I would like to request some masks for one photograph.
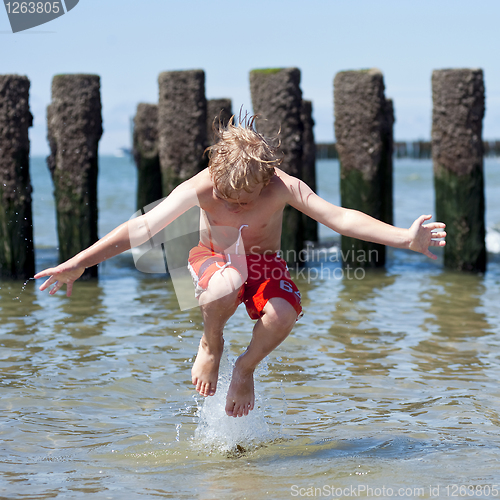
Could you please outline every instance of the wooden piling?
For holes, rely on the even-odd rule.
[[[308,100],[302,100],[301,117],[303,128],[303,136],[302,140],[303,144],[302,169],[302,179],[315,193],[317,188],[316,183],[316,148],[313,129],[314,125],[314,121],[312,117],[312,102]],[[318,242],[318,222],[303,214],[304,236],[304,241]]]
[[[205,74],[203,70],[189,70],[187,71],[172,71],[164,72],[159,75],[159,109],[158,114],[159,136],[159,153],[164,197],[168,195],[176,186],[199,172],[208,165],[208,159],[204,152],[208,144],[207,139],[207,104],[205,94]]]
[[[27,77],[16,75],[0,75],[0,233],[0,278],[21,279],[26,279],[33,276],[35,271],[33,238],[31,185],[29,169],[29,158],[30,146],[28,134],[28,128],[32,126],[33,118],[29,109],[29,94],[30,82]]]
[[[220,98],[218,99],[211,99],[207,101],[207,138],[210,145],[213,145],[217,138],[214,134],[214,125],[218,131],[219,126],[226,127],[232,115],[232,101],[228,98]]]
[[[432,119],[432,149],[437,219],[447,224],[447,244],[444,251],[444,266],[451,269],[478,272],[486,271],[487,259],[485,241],[485,223],[484,214],[485,208],[483,162],[482,121],[484,116],[485,106],[483,71],[479,69],[444,69],[432,71],[433,114]]]
[[[303,125],[301,117],[302,105],[302,93],[300,87],[301,74],[299,68],[278,68],[276,69],[258,69],[250,71],[250,85],[253,113],[259,116],[256,122],[258,131],[265,136],[274,137],[279,133],[284,160],[280,168],[301,180],[303,172]],[[299,253],[303,248],[304,242],[303,218],[301,213],[288,205],[284,210],[281,244],[283,258],[291,263],[295,262],[299,263]]]
[[[133,154],[138,172],[137,195],[137,211],[162,198],[162,183],[159,156],[158,139],[158,105],[154,104],[140,103],[139,102],[134,119],[133,148]]]
[[[359,210],[375,218],[392,224],[392,159],[394,114],[392,102],[385,98],[383,74],[377,69],[355,71],[346,71],[338,73],[334,80],[335,129],[340,165],[340,175],[341,205],[347,208]],[[359,267],[381,267],[385,265],[385,246],[342,236],[342,250],[344,258],[344,265]]]
[[[94,243],[98,238],[97,178],[98,170],[98,143],[103,131],[102,126],[100,88],[100,79],[98,75],[80,74],[55,75],[52,82],[52,100],[47,109],[48,137],[51,153],[47,160],[53,181],[57,215],[57,223],[60,260],[65,261]],[[86,270],[84,274],[85,278],[97,276],[97,266]]]

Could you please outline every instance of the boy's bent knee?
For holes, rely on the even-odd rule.
[[[217,301],[220,304],[230,306],[239,304],[240,300],[242,281],[241,275],[234,269],[230,268],[226,268],[214,274],[209,281],[207,289],[200,294],[199,299],[199,304],[203,305]]]
[[[279,325],[291,330],[291,329],[297,320],[297,313],[295,309],[287,300],[280,297],[274,297],[269,300],[264,307],[263,312],[269,321],[275,322]]]

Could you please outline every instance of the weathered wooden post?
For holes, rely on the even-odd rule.
[[[232,115],[232,101],[228,98],[221,98],[219,99],[211,99],[207,101],[207,138],[210,145],[212,145],[216,139],[214,136],[214,125],[218,130],[219,124],[226,127]]]
[[[284,158],[281,168],[288,173],[302,179],[303,170],[302,166],[303,158],[303,125],[301,117],[302,103],[302,93],[300,87],[301,72],[296,68],[279,68],[277,69],[258,69],[250,71],[250,86],[253,109],[254,114],[258,115],[257,128],[264,136],[275,137],[280,131],[281,148]],[[288,206],[285,210],[283,218],[283,229],[281,243],[283,258],[289,262],[299,262],[299,253],[302,249],[304,244],[303,218],[300,212]]]
[[[158,113],[160,165],[162,174],[163,196],[167,196],[177,185],[201,171],[209,163],[204,152],[207,146],[207,104],[205,94],[205,74],[203,70],[189,70],[187,71],[174,71],[162,72],[159,76],[159,109]]]
[[[433,112],[432,131],[432,150],[436,205],[436,217],[447,224],[447,243],[444,253],[444,266],[451,269],[481,272],[486,270],[485,222],[484,217],[485,204],[484,191],[482,125],[485,109],[483,71],[479,69],[445,69],[432,71]]]
[[[334,80],[335,131],[340,164],[340,177],[341,203],[343,207],[359,210],[387,223],[393,223],[392,186],[392,160],[394,115],[392,101],[386,99],[384,93],[385,87],[382,73],[377,69],[355,71],[346,71],[338,73]],[[381,267],[385,265],[385,246],[362,241],[342,236],[342,250],[344,265],[363,267]]]
[[[158,146],[158,105],[154,104],[139,103],[136,112],[134,119],[133,148],[133,155],[138,171],[137,198],[137,209],[139,210],[162,198],[162,184]]]
[[[29,109],[29,93],[30,83],[27,77],[15,75],[0,75],[0,278],[26,279],[33,276],[35,272],[33,239],[31,186],[29,170],[29,152],[30,146],[28,134],[28,128],[32,126],[33,118]]]
[[[314,121],[312,117],[312,102],[308,100],[302,100],[301,117],[303,128],[303,166],[302,179],[312,190],[316,192],[316,148],[313,129],[314,125]],[[303,214],[304,234],[304,240],[314,242],[318,241],[318,222]]]
[[[97,178],[98,170],[98,143],[103,132],[102,126],[100,90],[100,79],[98,75],[80,74],[55,75],[52,82],[52,100],[47,109],[48,137],[51,153],[47,160],[53,181],[57,215],[57,223],[59,247],[59,259],[65,261],[98,240]],[[97,277],[97,266],[86,270],[84,277]]]

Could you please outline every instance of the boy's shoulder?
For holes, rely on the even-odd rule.
[[[297,186],[300,181],[299,179],[289,174],[278,168],[275,169],[275,174],[272,179],[270,184],[271,184],[276,192],[281,194],[285,196],[290,193],[290,191],[297,187]]]
[[[196,189],[200,194],[205,191],[209,191],[213,188],[213,184],[211,176],[208,168],[206,168],[200,172],[182,183],[178,188],[185,189]]]

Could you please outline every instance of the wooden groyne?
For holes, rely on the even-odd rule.
[[[314,126],[312,102],[308,100],[302,100],[301,117],[303,128],[303,133],[302,140],[303,144],[302,167],[302,179],[315,193],[317,188],[316,179],[316,150],[314,138]],[[309,242],[318,242],[318,223],[303,213],[304,241]]]
[[[203,70],[190,70],[186,71],[170,71],[161,73],[158,78],[159,88],[159,103],[158,122],[159,152],[162,177],[163,197],[167,196],[174,188],[185,180],[200,172],[208,163],[204,151],[208,145],[207,134],[207,103],[205,93],[205,74]]]
[[[432,129],[432,145],[436,206],[436,218],[447,223],[447,243],[444,254],[444,265],[450,269],[482,272],[486,270],[485,224],[484,214],[485,208],[483,162],[482,124],[485,108],[484,102],[485,96],[483,73],[480,69],[445,69],[433,71],[432,78],[433,112]]]
[[[431,141],[394,141],[394,158],[428,159],[432,159],[432,145]],[[338,159],[338,153],[336,147],[336,143],[316,143],[316,153],[317,159]],[[484,158],[496,158],[500,157],[500,141],[496,140],[485,140],[483,143]]]
[[[52,100],[47,109],[48,140],[51,152],[47,161],[54,185],[59,251],[59,260],[65,261],[97,241],[98,237],[97,179],[98,169],[98,144],[103,132],[102,123],[100,88],[100,77],[96,75],[80,74],[56,75],[52,82]],[[97,277],[97,266],[85,270],[84,277]]]
[[[283,169],[316,189],[315,169],[316,159],[339,158],[341,205],[360,210],[388,223],[393,221],[393,158],[433,159],[436,196],[436,217],[447,224],[448,238],[444,254],[446,268],[483,273],[486,268],[483,157],[500,155],[500,141],[486,141],[481,137],[484,111],[484,78],[480,69],[435,70],[432,76],[433,108],[432,141],[393,141],[394,103],[385,97],[384,78],[379,70],[342,71],[334,79],[335,128],[336,142],[315,144],[312,102],[304,100],[300,86],[301,74],[298,68],[253,69],[249,74],[253,113],[258,114],[257,129],[266,136],[279,136],[283,158]],[[214,120],[226,125],[233,112],[231,99],[206,99],[204,70],[164,71],[158,76],[159,99],[157,104],[139,104],[134,118],[133,151],[138,170],[137,208],[142,208],[166,196],[180,183],[201,171],[209,162],[204,150],[213,142],[212,128]],[[98,145],[102,132],[100,78],[96,75],[56,75],[52,82],[52,100],[47,109],[48,139],[51,151],[47,161],[53,179],[56,207],[59,259],[66,260],[97,240],[97,195]],[[0,79],[0,277],[24,279],[34,274],[34,261],[28,129],[33,122],[29,107],[29,79],[16,75],[2,75]],[[282,251],[289,262],[296,262],[305,241],[317,241],[317,224],[288,206],[284,215]],[[385,247],[342,237],[342,253],[351,259],[344,264],[359,267],[380,267],[385,263]],[[95,268],[86,271],[85,276],[96,276]]]
[[[29,108],[29,94],[30,82],[26,76],[12,75],[0,75],[0,215],[0,278],[26,279],[34,275],[34,258],[32,214],[32,188],[30,180],[29,165],[30,144],[28,134],[28,130],[32,125],[33,118]]]
[[[303,170],[303,132],[304,128],[301,117],[302,107],[302,92],[300,86],[301,73],[298,68],[274,68],[272,69],[255,69],[250,72],[250,87],[252,103],[254,114],[258,114],[257,128],[259,132],[268,137],[277,137],[278,131],[283,157],[282,168],[289,174],[301,179]],[[287,205],[283,218],[282,249],[285,259],[290,262],[297,261],[296,257],[304,245],[303,217],[297,210]]]
[[[375,218],[391,224],[393,219],[392,172],[392,145],[394,115],[392,101],[385,98],[383,75],[378,69],[370,70],[346,71],[336,74],[334,81],[335,124],[336,146],[339,155],[341,203],[343,207],[359,210]],[[380,267],[385,265],[385,246],[342,236],[342,251],[346,258],[344,265],[359,267]]]
[[[207,136],[209,145],[213,145],[216,139],[214,132],[214,126],[217,130],[221,126],[226,127],[230,119],[233,115],[232,108],[232,101],[228,98],[219,98],[217,99],[211,99],[207,100]]]
[[[158,138],[158,105],[154,104],[140,103],[137,107],[136,114],[134,118],[133,145],[133,155],[138,172],[137,189],[137,200],[136,205],[139,210],[162,198],[162,182],[159,153]]]

